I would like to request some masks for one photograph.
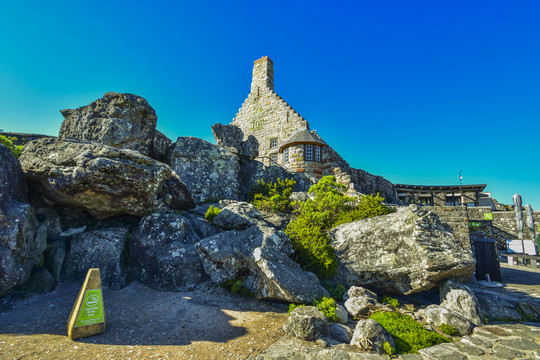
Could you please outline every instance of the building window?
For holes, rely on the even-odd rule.
[[[276,154],[272,154],[271,156],[272,164],[277,164],[277,156]]]
[[[305,160],[310,161],[314,160],[313,159],[313,154],[312,145],[306,145],[305,148]]]
[[[283,163],[287,163],[289,160],[289,148],[285,148],[287,149],[284,149],[283,154]]]
[[[317,146],[315,146],[315,161],[316,161],[320,162],[321,160],[321,147]]]
[[[447,196],[446,199],[446,203],[445,201],[446,206],[457,206],[461,205],[460,202],[460,200],[461,196],[457,196],[453,197],[451,196]]]
[[[276,148],[277,146],[277,138],[272,138],[270,142],[271,142],[270,147],[272,148]]]

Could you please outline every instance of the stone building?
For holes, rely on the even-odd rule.
[[[392,183],[380,176],[370,174],[363,170],[353,168],[314,131],[310,129],[309,123],[283,99],[274,90],[274,73],[273,64],[269,57],[265,56],[255,61],[250,93],[242,105],[231,124],[240,128],[243,132],[245,141],[251,134],[259,141],[259,148],[257,160],[268,166],[275,165],[282,167],[292,173],[302,173],[314,179],[318,179],[326,175],[334,175],[340,183],[345,184],[350,192],[369,194],[379,193],[390,202],[397,202],[396,192]]]
[[[399,200],[404,203],[409,204],[416,204],[430,206],[457,206],[464,205],[470,207],[487,206],[491,207],[493,203],[487,200],[488,193],[482,192],[487,184],[467,185],[458,185],[436,186],[416,185],[394,184]]]

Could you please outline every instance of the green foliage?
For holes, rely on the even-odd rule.
[[[376,312],[370,317],[382,325],[394,338],[397,352],[401,354],[413,353],[417,353],[420,349],[441,343],[450,341],[445,337],[437,333],[427,330],[419,323],[409,316],[394,312]]]
[[[395,348],[391,346],[392,345],[388,342],[384,342],[383,345],[383,349],[385,353],[386,354],[390,356],[395,355],[397,352]]]
[[[340,301],[342,300],[344,295],[346,291],[346,287],[342,284],[338,283],[334,286],[333,286],[328,283],[325,286],[325,287],[333,299]]]
[[[345,195],[346,187],[337,183],[334,176],[325,176],[316,184],[310,187],[309,192],[314,195],[314,199],[308,199],[296,212],[297,217],[289,223],[286,232],[292,242],[295,252],[296,259],[304,270],[312,271],[321,278],[327,278],[333,275],[337,269],[337,263],[327,232],[338,223],[342,223],[363,218],[391,212],[382,202],[384,199],[378,196],[364,196],[359,200]]]
[[[516,309],[516,310],[521,317],[521,321],[528,322],[539,322],[539,319],[538,319],[534,316],[530,314],[526,313],[518,306]]]
[[[314,306],[315,306],[324,314],[327,319],[334,322],[338,320],[336,313],[336,303],[334,299],[332,298],[327,297],[323,297],[322,299],[314,301]]]
[[[445,323],[442,323],[439,328],[440,328],[441,332],[448,335],[453,336],[457,335],[458,333],[457,329]]]
[[[383,295],[380,301],[382,303],[387,303],[393,307],[395,308],[399,307],[400,304],[398,300],[387,295]]]
[[[205,214],[205,219],[211,222],[212,222],[215,216],[221,212],[221,209],[217,207],[210,205],[208,209]]]
[[[286,179],[282,180],[278,178],[276,183],[262,179],[258,180],[256,185],[253,186],[250,193],[253,205],[260,210],[276,212],[291,212],[292,208],[292,204],[290,200],[290,196],[293,191],[293,187],[296,182],[292,179]]]
[[[18,139],[14,137],[8,137],[1,135],[0,136],[0,144],[4,145],[10,149],[13,155],[17,158],[19,158],[22,152],[23,146],[21,145],[16,145],[12,142]]]
[[[237,279],[231,279],[222,283],[221,286],[228,290],[233,294],[249,297],[253,298],[255,294],[248,288],[244,285],[242,281]]]
[[[289,305],[288,314],[289,314],[295,309],[298,307],[306,306],[304,304],[300,304],[290,303]]]

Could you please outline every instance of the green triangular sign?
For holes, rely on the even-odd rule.
[[[86,291],[79,315],[76,322],[75,327],[90,325],[98,323],[104,322],[103,309],[103,303],[102,298],[101,289],[93,289]]]

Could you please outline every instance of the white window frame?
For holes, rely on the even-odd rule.
[[[321,147],[317,146],[315,146],[315,161],[320,162],[321,160]]]
[[[305,145],[305,160],[308,161],[313,161],[313,146],[311,145]]]
[[[288,163],[289,161],[289,148],[285,148],[287,149],[284,149],[283,154],[283,161],[284,163]]]
[[[277,164],[277,154],[271,154],[272,165],[273,164]]]
[[[276,148],[277,146],[277,140],[278,140],[277,138],[273,138],[272,140],[271,138],[271,142],[270,147],[272,148]]]

